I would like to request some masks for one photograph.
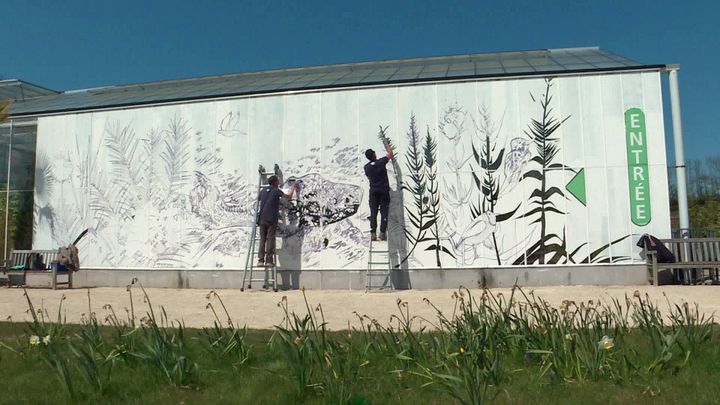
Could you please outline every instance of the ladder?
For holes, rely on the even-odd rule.
[[[276,292],[278,291],[277,284],[277,249],[274,254],[273,263],[271,267],[264,266],[260,267],[255,264],[258,254],[259,243],[258,222],[257,217],[259,214],[261,193],[270,187],[267,183],[268,176],[278,175],[278,166],[275,164],[275,172],[267,172],[261,164],[258,170],[258,181],[257,194],[254,211],[255,215],[253,222],[248,248],[241,287],[242,292],[246,287],[251,290],[253,282],[262,282],[262,289],[272,288]],[[263,272],[261,278],[254,278],[253,274],[259,271]]]
[[[390,288],[391,290],[394,289],[391,277],[391,270],[392,266],[390,258],[389,241],[372,241],[371,239],[366,274],[366,285],[365,290]]]

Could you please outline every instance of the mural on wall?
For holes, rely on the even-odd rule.
[[[144,137],[139,137],[131,127],[117,123],[106,126],[101,150],[107,153],[109,173],[96,168],[93,159],[83,161],[69,151],[63,162],[72,169],[68,176],[58,179],[54,174],[54,165],[43,153],[38,161],[36,173],[36,230],[44,223],[55,244],[60,244],[79,229],[86,227],[91,229],[95,246],[103,256],[94,258],[100,266],[123,267],[191,267],[201,256],[210,255],[233,257],[246,250],[252,224],[256,184],[249,183],[242,175],[220,172],[224,157],[199,142],[191,151],[190,135],[193,131],[186,120],[175,115],[164,129],[152,130]],[[296,197],[284,210],[285,214],[278,233],[286,242],[285,256],[302,255],[304,265],[314,265],[313,254],[328,246],[350,262],[363,254],[361,232],[356,226],[341,223],[357,212],[363,193],[360,186],[328,180],[312,169],[321,167],[337,174],[354,170],[357,164],[354,148],[338,147],[341,139],[337,138],[324,149],[333,155],[332,164],[321,166],[316,155],[311,154],[295,162],[285,162],[285,171],[293,173],[309,172],[295,177],[298,185]],[[74,177],[90,186],[74,188],[70,205],[63,198],[57,208],[50,202],[55,184],[71,182]],[[242,131],[231,128],[232,115],[227,115],[217,133],[223,136],[243,135]],[[319,234],[320,226],[340,224],[332,230],[343,238]],[[143,243],[132,251],[131,236],[141,235]],[[336,240],[330,247],[322,241],[330,239]],[[82,213],[82,206],[87,206],[90,215]],[[150,255],[142,250],[143,246],[150,246]],[[214,266],[220,268],[224,265],[219,259]],[[304,246],[297,241],[309,240]]]
[[[276,167],[287,189],[290,177],[297,179],[296,197],[283,207],[279,228],[281,269],[365,268],[369,242],[366,182],[362,173],[363,149],[390,142],[397,155],[388,167],[392,187],[389,232],[394,265],[404,268],[526,265],[631,262],[639,258],[632,239],[645,231],[661,236],[669,230],[669,220],[663,220],[665,189],[654,190],[645,204],[653,204],[653,221],[630,221],[630,196],[606,196],[622,189],[627,195],[629,168],[625,153],[615,154],[615,137],[625,144],[624,112],[642,108],[644,137],[655,142],[655,149],[646,151],[643,176],[662,176],[665,164],[659,84],[651,74],[631,74],[608,77],[582,77],[413,86],[383,93],[360,89],[301,96],[292,95],[40,118],[35,189],[34,248],[51,248],[68,243],[86,227],[92,231],[81,250],[84,264],[91,267],[134,268],[242,268],[247,251],[257,193],[257,166]],[[660,177],[652,185],[666,184]]]

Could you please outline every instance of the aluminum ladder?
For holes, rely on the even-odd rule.
[[[255,216],[254,216],[243,275],[243,280],[241,286],[241,291],[244,291],[245,287],[251,290],[253,282],[262,282],[262,289],[272,288],[276,292],[278,291],[277,284],[277,249],[274,254],[273,263],[271,267],[264,266],[260,267],[255,264],[258,254],[259,243],[258,222],[257,218],[259,214],[261,193],[270,187],[267,182],[268,176],[277,175],[279,170],[277,165],[275,165],[275,172],[267,172],[261,164],[258,171],[258,180],[257,195],[254,210]],[[262,270],[262,278],[253,278],[254,274]]]
[[[371,239],[366,274],[366,283],[365,290],[368,291],[374,289],[382,289],[386,288],[395,289],[392,283],[391,274],[392,266],[390,258],[389,241],[372,241]]]

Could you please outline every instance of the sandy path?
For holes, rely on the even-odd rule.
[[[321,303],[330,329],[346,329],[349,321],[352,326],[360,325],[354,312],[368,315],[384,324],[389,320],[391,315],[398,313],[396,302],[398,298],[408,302],[411,314],[435,320],[435,311],[422,300],[426,297],[447,314],[452,313],[454,301],[451,297],[454,290],[414,290],[365,293],[361,291],[333,290],[307,290],[306,294],[312,308]],[[631,296],[635,290],[649,294],[652,299],[660,304],[661,309],[668,308],[663,293],[673,302],[697,302],[702,312],[708,315],[716,312],[716,322],[720,316],[720,288],[713,286],[668,286],[664,287],[636,286],[599,287],[591,286],[534,287],[535,295],[543,298],[556,306],[566,299],[578,302],[616,297],[624,300],[625,293]],[[60,290],[34,289],[26,290],[36,307],[44,306],[52,318],[56,319],[59,303],[64,294],[63,313],[68,323],[79,323],[82,314],[88,312],[88,290],[90,294],[92,309],[102,321],[110,311],[102,307],[110,303],[120,317],[125,317],[125,308],[129,306],[129,295],[125,288],[95,288],[91,289]],[[290,311],[305,313],[305,306],[301,291],[288,291],[275,293],[262,291],[242,292],[238,290],[216,290],[228,309],[233,320],[241,325],[246,324],[251,328],[269,329],[283,320],[283,313],[277,304],[286,295]],[[208,290],[150,288],[147,292],[156,310],[164,306],[171,320],[182,319],[188,327],[211,326],[213,318],[210,310],[206,308]],[[22,289],[10,288],[0,288],[0,320],[24,321],[30,319],[27,302]],[[136,316],[141,317],[147,310],[139,288],[133,288]],[[510,294],[510,289],[492,289],[493,293]],[[472,290],[473,294],[480,295],[480,290]],[[218,301],[213,301],[217,308]]]

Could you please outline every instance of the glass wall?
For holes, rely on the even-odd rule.
[[[13,249],[32,249],[33,212],[33,200],[36,136],[37,127],[36,120],[11,120],[0,126],[0,246],[3,258],[7,258]]]

